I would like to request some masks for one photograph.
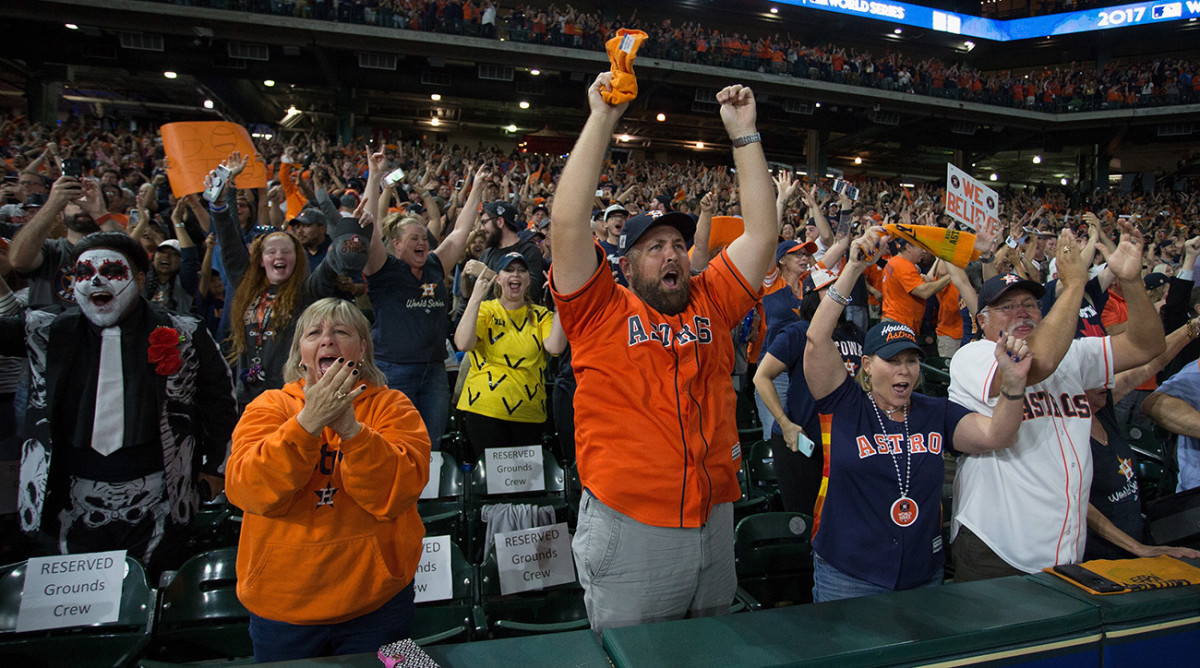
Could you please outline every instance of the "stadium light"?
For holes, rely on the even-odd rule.
[[[696,142],[695,143],[695,148],[698,149],[704,149],[705,145],[703,141],[698,141]]]
[[[998,175],[995,173],[991,173],[989,180],[993,182],[998,180]]]
[[[1065,186],[1068,185],[1068,179],[1064,177],[1060,181],[1061,185]]]
[[[527,101],[520,101],[518,104],[521,109],[527,109],[530,107],[530,103]]]
[[[1034,155],[1032,159],[1033,164],[1039,164],[1043,161],[1042,160],[1040,155]]]
[[[274,87],[275,85],[275,81],[273,80],[267,79],[269,80],[264,80],[263,84],[267,87]]]
[[[212,99],[207,99],[203,101],[203,107],[210,110],[214,108],[214,103]]]
[[[440,119],[435,117],[430,120],[431,125],[435,127],[436,127],[440,125]]]
[[[79,29],[78,25],[71,23],[67,23],[63,25],[68,29],[71,30],[77,30]]]
[[[177,78],[177,73],[173,71],[165,71],[163,74],[164,77],[168,79],[172,79],[172,80]]]
[[[284,118],[280,121],[280,125],[286,127],[292,127],[299,119],[302,115],[302,112],[292,105],[287,110]]]
[[[772,14],[778,14],[779,12],[778,8],[776,7],[771,7],[768,11]]]
[[[518,128],[515,124],[510,124],[504,128],[507,132],[513,133],[517,132]]]
[[[655,119],[659,122],[665,122],[666,120],[666,115],[663,113],[658,113]]]
[[[430,99],[435,102],[440,101],[441,101],[442,97],[439,93],[434,93],[430,95]]]
[[[533,76],[538,76],[541,74],[540,70],[535,68],[530,70],[530,74]]]
[[[854,164],[859,165],[861,165],[863,161],[861,157],[855,157],[854,162]]]

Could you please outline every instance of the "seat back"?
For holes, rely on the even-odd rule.
[[[16,628],[27,563],[21,562],[0,568],[0,665],[29,667],[72,665],[85,658],[88,665],[122,665],[133,662],[150,643],[154,604],[154,595],[148,584],[145,571],[137,560],[127,557],[118,617],[116,622],[78,627],[17,633]]]
[[[451,564],[452,594],[450,599],[418,603],[411,633],[414,642],[420,645],[469,641],[476,636],[475,592],[476,584],[475,569],[468,561],[461,547],[451,542]],[[485,632],[482,622],[478,622],[480,635]]]
[[[772,446],[770,441],[760,440],[750,445],[747,463],[748,480],[751,488],[766,492],[778,490],[778,475],[775,467]]]
[[[811,570],[811,532],[812,518],[806,514],[793,512],[769,512],[750,516],[739,522],[735,530],[735,561],[739,578],[743,577],[789,573]]]
[[[479,599],[490,637],[549,633],[585,629],[589,627],[583,596],[583,589],[577,580],[539,590],[505,595],[501,594],[499,572],[496,553],[493,547],[489,552],[479,568]]]
[[[158,620],[155,636],[154,654],[164,659],[176,661],[196,661],[249,656],[253,654],[248,631],[249,613],[237,597],[236,548],[221,548],[193,556],[181,566],[169,583],[159,591]]]

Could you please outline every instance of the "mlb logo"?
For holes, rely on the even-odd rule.
[[[1182,17],[1182,3],[1177,2],[1161,5],[1157,5],[1152,8],[1152,18],[1157,20],[1160,19],[1174,19]]]

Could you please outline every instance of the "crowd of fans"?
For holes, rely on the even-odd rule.
[[[1200,99],[1200,80],[1196,62],[1184,59],[1158,58],[1050,66],[1023,73],[978,70],[964,59],[918,58],[890,48],[881,54],[837,44],[806,44],[775,31],[735,32],[688,21],[638,19],[636,9],[628,18],[578,10],[572,7],[521,5],[503,9],[489,0],[351,0],[208,0],[207,6],[422,31],[444,33],[597,51],[621,28],[644,30],[649,36],[638,51],[640,56],[762,72],[914,94],[1056,113],[1184,104]],[[201,4],[206,0],[171,0],[176,4]]]
[[[1053,324],[1054,295],[1083,293],[1076,275],[1091,274],[1085,307],[1080,309],[1081,335],[1130,330],[1132,342],[1163,339],[1160,329],[1143,326],[1149,303],[1179,321],[1155,363],[1121,353],[1114,369],[1147,373],[1196,357],[1185,348],[1197,335],[1190,279],[1200,258],[1200,191],[1188,176],[1173,175],[1146,192],[1034,185],[1001,190],[1001,227],[981,231],[976,249],[983,252],[965,271],[935,261],[916,246],[897,242],[875,262],[884,234],[878,226],[893,223],[948,227],[943,185],[861,178],[856,201],[827,179],[794,180],[786,170],[774,174],[779,238],[749,184],[767,193],[766,177],[753,181],[744,162],[737,169],[693,161],[669,164],[605,158],[599,141],[588,146],[599,167],[594,198],[590,179],[569,179],[572,158],[523,154],[517,148],[425,142],[399,137],[373,145],[296,132],[257,142],[255,156],[232,153],[227,183],[206,183],[212,192],[175,197],[165,169],[166,157],[156,131],[74,116],[54,128],[31,125],[22,116],[0,125],[0,157],[4,160],[0,316],[72,310],[80,295],[101,296],[80,306],[102,313],[131,285],[125,255],[146,280],[137,284],[141,299],[163,311],[196,317],[210,333],[233,372],[208,374],[243,421],[235,433],[231,495],[265,517],[297,488],[318,510],[333,500],[339,455],[368,429],[401,428],[358,407],[402,406],[405,489],[420,489],[427,446],[473,461],[485,447],[545,438],[564,465],[574,461],[569,333],[558,316],[567,311],[550,286],[551,240],[573,222],[581,225],[589,208],[600,265],[593,274],[637,286],[626,236],[663,234],[654,220],[695,229],[695,245],[689,259],[695,273],[712,263],[732,282],[731,245],[753,236],[729,222],[743,213],[766,222],[769,237],[759,245],[779,245],[763,286],[775,285],[745,319],[729,333],[742,363],[734,369],[743,386],[763,353],[772,374],[754,379],[760,394],[780,389],[763,411],[764,437],[776,440],[778,461],[816,429],[791,413],[790,396],[804,392],[821,407],[847,401],[886,430],[881,410],[908,432],[908,398],[916,378],[895,370],[891,356],[916,370],[916,350],[949,355],[974,335],[971,323],[1015,322],[1038,304],[1021,298],[1020,289],[1050,294],[1045,316]],[[20,459],[26,393],[45,392],[36,357],[32,380],[22,383],[25,360],[1,359],[3,460]],[[995,419],[957,407],[945,433],[958,430],[961,453],[1011,447],[1020,417],[1020,402]],[[163,377],[202,365],[225,369],[207,335],[187,339],[213,351],[181,358],[172,347],[190,320],[172,319],[165,343],[150,335],[149,360]],[[1018,403],[1025,376],[1050,372],[1013,336],[994,353],[1009,384],[997,388]],[[901,326],[893,313],[900,264],[917,282],[909,341],[884,340],[878,327]],[[903,528],[917,516],[907,504],[920,503],[936,518],[942,460],[921,474],[928,498],[909,498],[903,486],[890,522]],[[321,478],[309,466],[275,461],[247,432],[253,428],[318,454]],[[110,322],[79,330],[92,336],[91,360],[99,372],[82,382],[102,387],[105,359],[98,328],[121,329]],[[808,513],[818,495],[821,449],[795,496]],[[261,162],[269,179],[265,188],[237,189],[230,184],[253,161]],[[919,582],[879,585],[885,590],[941,582],[940,559],[928,562]],[[861,395],[839,370],[875,370],[874,391],[868,372]],[[1125,529],[1135,543],[1113,542],[1142,555],[1148,549],[1142,529]],[[578,221],[552,221],[563,201],[586,213]],[[223,483],[210,456],[201,481],[217,491]],[[462,428],[442,438],[450,406],[457,406]],[[166,537],[186,525],[188,513],[171,511]],[[1125,344],[1083,343],[1097,359]],[[812,321],[811,351],[790,324]],[[380,599],[409,596],[401,582],[376,592]],[[267,495],[255,477],[286,471]],[[38,328],[51,321],[34,315],[26,324],[33,349]],[[913,420],[930,423],[943,409],[914,409]],[[417,558],[412,541],[393,548],[407,562]],[[84,390],[66,396],[101,413]],[[830,492],[827,508],[843,508],[846,492]],[[827,528],[823,556],[841,558]],[[868,313],[885,324],[871,328],[862,342]],[[592,257],[591,236],[575,255]],[[857,343],[853,361],[837,345]],[[555,374],[553,397],[546,396],[545,378]],[[265,534],[286,530],[285,523],[260,527]],[[411,507],[397,520],[416,524]],[[664,281],[678,285],[670,263]]]

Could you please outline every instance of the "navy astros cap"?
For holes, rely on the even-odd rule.
[[[503,271],[508,268],[511,263],[515,261],[522,263],[528,270],[528,264],[525,258],[520,252],[512,251],[501,257],[496,263],[494,268],[496,272]]]
[[[629,250],[647,230],[658,225],[670,225],[680,232],[689,247],[692,243],[697,223],[688,215],[672,211],[668,212],[650,211],[628,219],[618,240],[618,252],[624,256]]]
[[[883,321],[870,329],[866,335],[863,350],[863,355],[876,355],[884,359],[889,359],[906,350],[915,349],[923,359],[924,354],[917,342],[916,337],[912,329],[906,325],[892,321]]]
[[[502,220],[503,223],[515,231],[522,229],[517,220],[517,211],[515,207],[503,201],[495,201],[483,205],[483,210],[493,217]]]
[[[1144,278],[1144,287],[1148,290],[1152,290],[1165,284],[1169,281],[1169,277],[1165,274],[1160,272],[1154,272],[1147,274]]]
[[[777,247],[775,260],[777,265],[784,255],[792,252],[805,251],[812,255],[818,251],[818,246],[815,242],[809,241],[802,243],[794,239],[781,242]]]
[[[1044,285],[1036,281],[1022,278],[1014,273],[1008,273],[995,276],[987,280],[983,285],[978,296],[978,307],[980,311],[999,300],[1005,294],[1011,290],[1018,289],[1028,291],[1037,299],[1041,299],[1045,293]]]

